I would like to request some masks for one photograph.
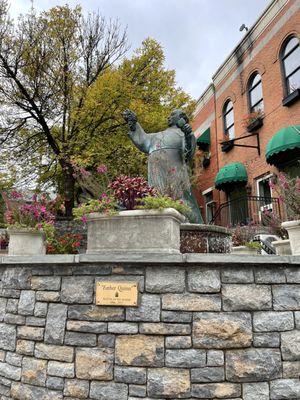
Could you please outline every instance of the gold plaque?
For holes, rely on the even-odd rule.
[[[124,282],[107,281],[103,282],[96,282],[96,305],[124,306],[137,306],[138,296],[138,284],[135,282]]]

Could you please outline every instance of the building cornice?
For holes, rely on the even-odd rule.
[[[215,86],[219,85],[229,72],[238,64],[237,55],[238,54],[240,58],[253,44],[261,35],[265,30],[281,11],[285,5],[294,0],[273,0],[263,12],[241,41],[238,44],[218,69],[212,78]]]
[[[215,90],[214,85],[215,84],[211,83],[202,94],[197,101],[195,110],[193,113],[193,117],[195,117],[202,108],[207,104],[214,94]]]

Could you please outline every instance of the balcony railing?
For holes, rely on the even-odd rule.
[[[244,196],[227,202],[220,205],[214,214],[210,224],[218,225],[227,227],[231,226],[235,226],[239,224],[246,225],[250,223],[264,225],[268,225],[270,220],[267,212],[271,212],[277,218],[281,220],[282,218],[280,203],[278,198],[257,196]]]

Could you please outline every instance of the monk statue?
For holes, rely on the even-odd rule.
[[[161,194],[168,195],[173,198],[181,199],[191,208],[191,212],[188,218],[191,223],[203,223],[202,217],[196,200],[191,190],[191,186],[188,173],[188,168],[187,164],[193,157],[196,146],[196,140],[189,123],[187,115],[181,110],[175,109],[168,118],[168,128],[160,132],[147,134],[138,122],[135,113],[130,110],[125,110],[123,116],[130,130],[128,134],[130,138],[137,148],[148,155],[148,181],[149,185],[157,189]]]

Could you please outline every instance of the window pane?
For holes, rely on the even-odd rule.
[[[288,51],[291,51],[298,43],[299,45],[299,40],[295,37],[293,37],[287,44],[284,51],[283,56],[284,56],[290,52]]]
[[[269,179],[265,179],[265,180],[259,182],[259,196],[266,197],[271,197],[271,190],[269,184]]]
[[[233,124],[234,122],[234,117],[233,110],[232,110],[227,114],[226,114],[225,118],[225,122],[226,128]]]
[[[297,89],[300,88],[300,68],[299,70],[289,77],[287,81],[288,93],[292,93],[293,92]]]
[[[260,102],[255,105],[256,106],[251,107],[251,112],[258,111],[263,111],[264,109],[264,104],[262,99]]]
[[[250,105],[252,106],[254,105],[261,100],[263,96],[262,93],[262,86],[261,81],[255,88],[251,90],[249,94],[250,94]]]
[[[300,63],[300,46],[298,46],[293,52],[288,55],[288,57],[284,59],[284,64],[286,76],[290,75],[293,71],[299,67]]]
[[[228,129],[226,133],[228,134],[229,138],[229,139],[233,139],[234,137],[234,125],[232,126]]]
[[[233,110],[233,103],[230,101],[229,101],[226,106],[224,110],[224,114],[228,113],[232,108]]]
[[[261,80],[259,73],[258,75],[257,73],[251,83],[250,88],[250,89],[260,82]]]
[[[212,191],[206,194],[205,195],[205,202],[208,203],[212,201],[213,199],[213,193]]]

